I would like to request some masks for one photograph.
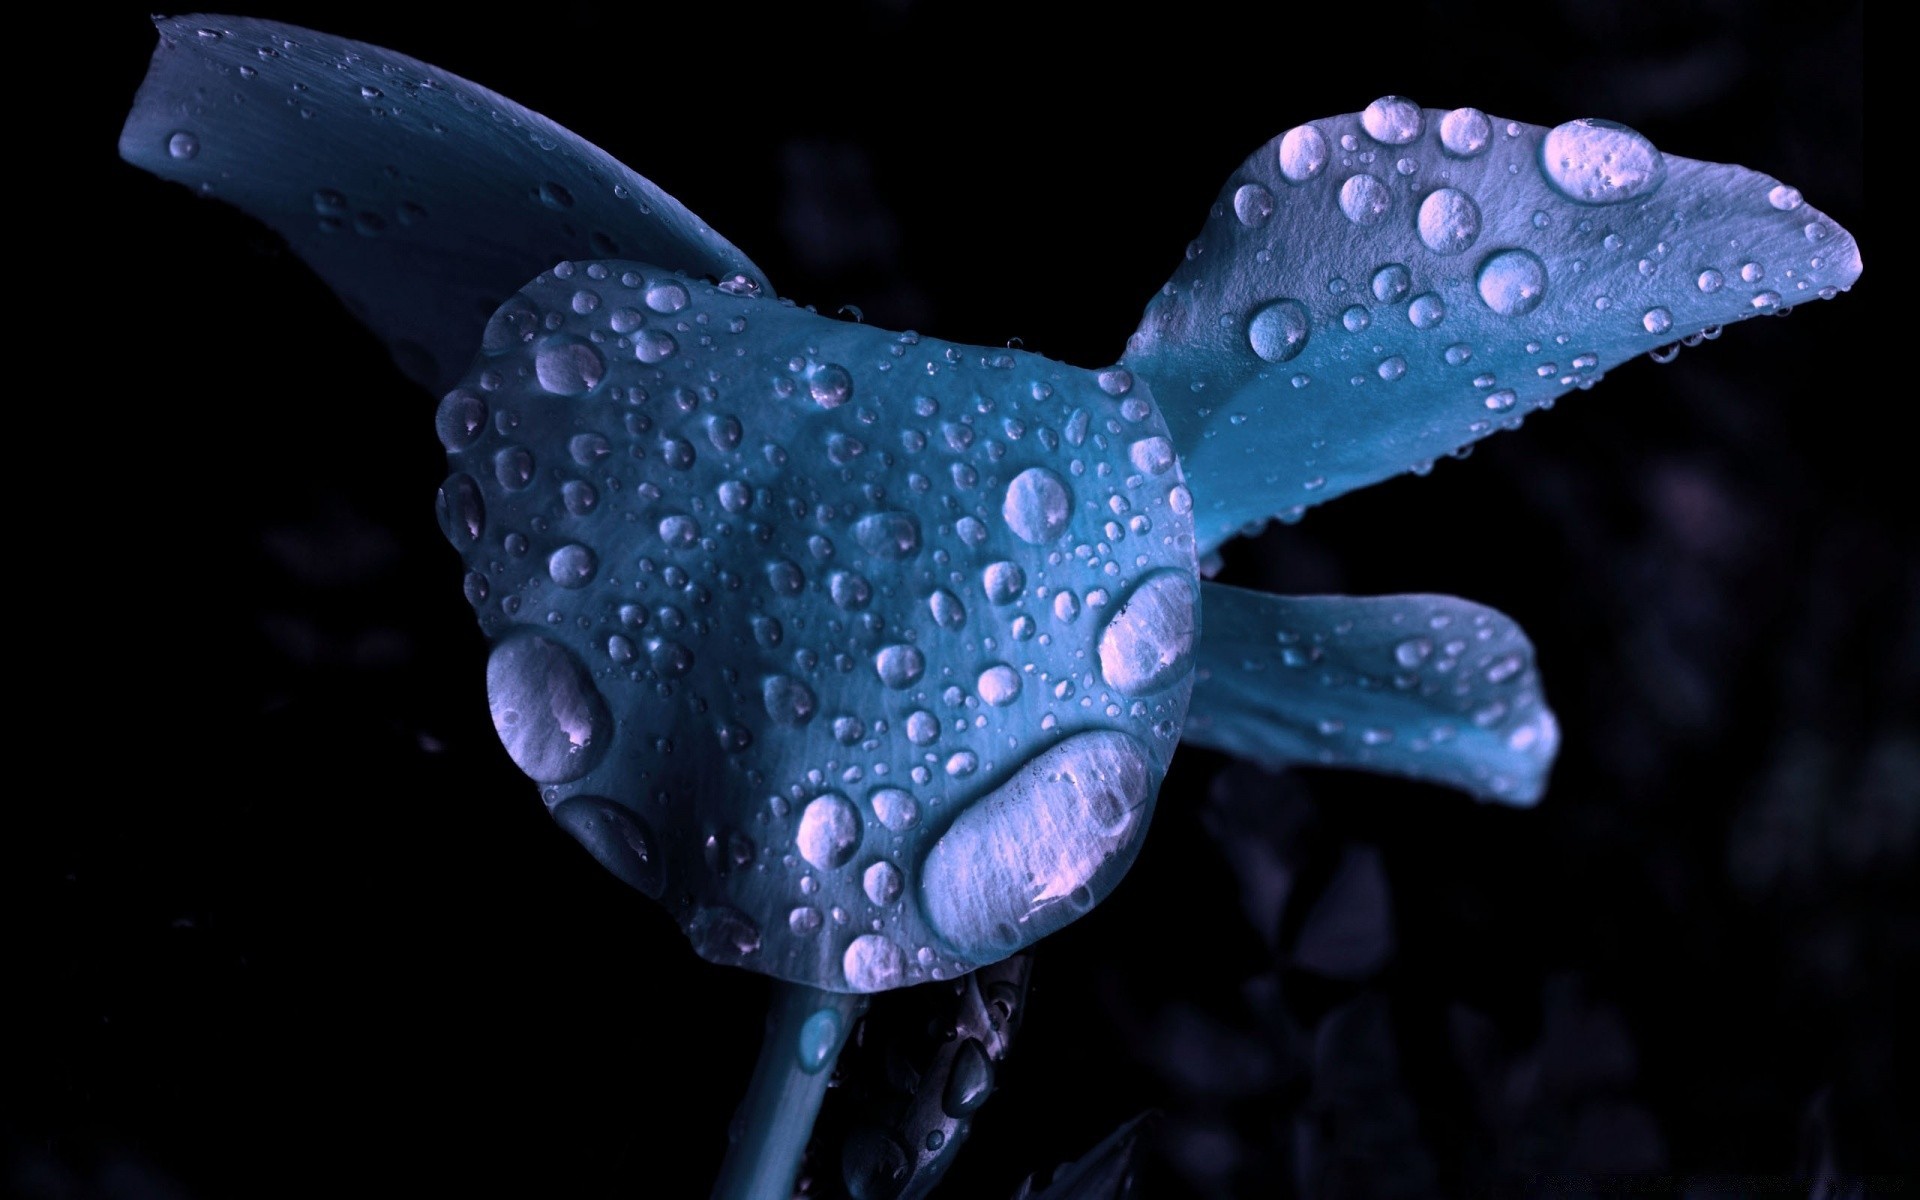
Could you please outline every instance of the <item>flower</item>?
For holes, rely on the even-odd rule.
[[[1522,632],[1500,613],[1447,596],[1281,598],[1201,582],[1197,565],[1235,533],[1467,447],[1637,354],[1850,286],[1861,268],[1854,240],[1781,183],[1745,170],[1667,157],[1630,128],[1584,119],[1549,129],[1384,96],[1361,113],[1293,127],[1244,162],[1116,365],[1098,371],[831,320],[775,299],[762,270],[663,191],[549,121],[456,76],[376,48],[259,21],[171,19],[120,143],[124,157],[268,220],[388,343],[403,371],[443,395],[436,425],[454,468],[439,496],[443,531],[468,560],[467,593],[494,645],[487,680],[496,731],[560,822],[620,878],[670,905],[702,955],[830,990],[873,991],[966,973],[1073,921],[1113,889],[1137,853],[1174,746],[1182,739],[1267,759],[1365,767],[1433,780],[1517,804],[1538,798],[1559,739]],[[309,154],[268,153],[296,137]]]

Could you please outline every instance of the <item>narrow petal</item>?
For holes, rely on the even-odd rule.
[[[438,393],[453,385],[477,351],[485,321],[526,279],[563,259],[618,257],[764,288],[763,275],[748,258],[660,189],[562,127],[478,85],[401,54],[305,29],[246,18],[204,15],[156,20],[161,40],[120,137],[120,154],[133,165],[235,205],[278,231],[388,346],[407,375]]]
[[[1534,668],[1532,646],[1515,622],[1494,610],[1446,595],[1286,597],[1203,583],[1201,659],[1183,741],[1273,763],[1352,767],[1418,778],[1511,804],[1530,805],[1541,796],[1559,741]]]
[[[1158,397],[1192,486],[1202,553],[1267,516],[1295,516],[1308,506],[1427,463],[1498,430],[1628,359],[1712,328],[1846,290],[1862,270],[1854,238],[1775,179],[1743,168],[1664,156],[1639,134],[1604,122],[1576,121],[1551,129],[1486,117],[1476,109],[1424,110],[1391,96],[1356,114],[1305,124],[1264,145],[1231,177],[1182,266],[1150,305],[1123,361]]]

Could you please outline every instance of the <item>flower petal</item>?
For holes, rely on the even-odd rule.
[[[1277,764],[1346,766],[1406,776],[1462,789],[1482,798],[1524,805],[1539,799],[1558,745],[1558,726],[1541,693],[1531,645],[1516,623],[1496,611],[1455,597],[1424,595],[1377,597],[1282,597],[1208,583],[1202,585],[1203,633],[1197,679],[1183,741]]]
[[[304,29],[246,18],[200,16],[156,20],[161,40],[121,135],[120,154],[136,166],[233,204],[277,230],[388,346],[407,375],[439,393],[454,384],[476,352],[485,321],[527,278],[563,259],[614,256],[723,280],[739,274],[764,288],[764,277],[749,259],[660,189],[559,125],[469,81],[392,51]]]
[[[1743,168],[1663,156],[1641,135],[1600,121],[1572,121],[1553,130],[1490,118],[1476,110],[1424,110],[1389,96],[1362,113],[1303,125],[1260,148],[1229,180],[1185,262],[1149,306],[1123,361],[1159,398],[1194,491],[1203,554],[1242,528],[1423,465],[1520,419],[1620,362],[1716,326],[1845,290],[1862,270],[1854,238],[1776,180]]]

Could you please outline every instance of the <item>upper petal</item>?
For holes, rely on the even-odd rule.
[[[1230,178],[1187,258],[1149,306],[1123,360],[1159,397],[1194,491],[1203,552],[1252,521],[1288,513],[1423,464],[1506,426],[1628,358],[1701,331],[1845,290],[1862,270],[1855,239],[1778,181],[1747,169],[1663,155],[1638,133],[1603,122],[1576,121],[1551,129],[1492,118],[1472,109],[1426,110],[1389,96],[1362,113],[1302,125],[1263,146]]]
[[[527,279],[562,259],[616,256],[764,288],[763,274],[748,258],[659,188],[563,127],[477,84],[392,51],[313,31],[242,17],[200,15],[156,20],[161,39],[120,137],[119,152],[128,162],[237,206],[275,229],[385,342],[407,375],[437,392],[452,386],[477,351],[486,318]]]

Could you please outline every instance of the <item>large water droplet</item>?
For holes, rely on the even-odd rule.
[[[1372,225],[1383,219],[1392,206],[1392,193],[1385,184],[1370,174],[1360,173],[1349,178],[1342,184],[1339,200],[1342,211],[1350,221],[1360,225]]]
[[[1263,360],[1272,363],[1285,362],[1297,356],[1305,347],[1309,332],[1309,318],[1305,306],[1293,299],[1278,299],[1263,305],[1253,312],[1248,326],[1248,340],[1253,351]]]
[[[942,1107],[947,1116],[957,1120],[964,1118],[978,1109],[990,1095],[993,1081],[993,1066],[981,1042],[970,1037],[956,1052],[942,1096]]]
[[[1437,294],[1428,292],[1414,298],[1408,305],[1407,313],[1410,323],[1417,329],[1423,330],[1432,328],[1444,320],[1446,313],[1445,304]]]
[[[1025,587],[1025,577],[1023,569],[1013,562],[1001,561],[990,564],[985,568],[982,578],[984,592],[991,604],[1001,606],[1012,603],[1019,598]]]
[[[1028,762],[1002,786],[964,809],[930,850],[918,875],[921,908],[934,931],[961,956],[993,962],[1067,924],[1084,910],[1080,899],[1104,897],[1124,872],[1146,827],[1144,810],[1152,793],[1149,760],[1137,741],[1115,731],[1076,734]]]
[[[473,443],[484,432],[488,416],[488,407],[484,399],[475,392],[463,388],[454,390],[445,396],[436,414],[436,430],[446,450],[450,453],[460,451]]]
[[[873,904],[884,907],[892,904],[899,898],[904,886],[902,873],[893,863],[882,860],[871,864],[863,874],[863,891]]]
[[[525,774],[539,783],[563,783],[582,777],[597,763],[611,740],[612,723],[605,704],[582,665],[561,644],[535,635],[507,639],[494,647],[487,666],[488,699],[495,729],[510,757]]]
[[[1304,184],[1319,174],[1326,166],[1330,156],[1330,149],[1326,137],[1313,125],[1301,125],[1287,132],[1280,140],[1278,151],[1279,168],[1283,177],[1288,183],[1296,185]]]
[[[890,832],[902,832],[915,826],[919,819],[919,805],[911,794],[899,788],[883,787],[872,792],[868,800],[878,821]],[[915,744],[921,744],[917,739]]]
[[[914,517],[904,512],[888,512],[868,515],[857,522],[854,529],[856,542],[869,554],[877,558],[897,561],[911,558],[919,548],[920,534],[918,523]]]
[[[572,338],[555,338],[541,345],[535,356],[536,378],[543,389],[556,395],[579,396],[590,392],[605,375],[605,364],[600,354],[591,344]]]
[[[844,865],[857,850],[861,837],[861,823],[857,811],[847,798],[837,793],[825,793],[812,799],[803,811],[796,834],[796,849],[806,861],[818,869],[831,870]]]
[[[1248,183],[1239,187],[1234,194],[1233,204],[1236,216],[1243,225],[1253,229],[1265,224],[1272,214],[1274,207],[1274,197],[1266,187],[1257,183]]]
[[[549,556],[548,565],[550,578],[561,587],[575,589],[587,586],[593,579],[597,569],[597,559],[591,548],[578,544],[568,544],[557,549]]]
[[[895,644],[882,648],[876,655],[875,666],[878,676],[884,685],[893,689],[904,689],[918,681],[925,672],[924,657],[918,649],[909,645]]]
[[[1540,164],[1547,181],[1564,196],[1579,202],[1598,205],[1620,203],[1653,193],[1665,179],[1666,169],[1663,157],[1647,138],[1624,125],[1596,119],[1580,119],[1563,124],[1550,131],[1542,141]]]
[[[448,477],[439,490],[436,501],[436,510],[444,536],[458,549],[465,550],[478,540],[483,530],[485,511],[480,489],[473,479],[461,472]]]
[[[991,665],[977,679],[977,689],[981,699],[994,706],[1002,706],[1012,703],[1021,693],[1021,681],[1018,672],[1004,663]]]
[[[1519,316],[1531,311],[1542,302],[1548,282],[1547,269],[1539,257],[1523,249],[1508,249],[1491,254],[1479,267],[1477,285],[1480,296],[1490,309],[1503,316]]]
[[[1072,510],[1072,496],[1065,482],[1054,472],[1042,467],[1032,467],[1023,471],[1009,484],[1002,511],[1008,527],[1017,536],[1030,544],[1045,545],[1055,541],[1068,524]]]
[[[1111,686],[1130,694],[1150,693],[1177,681],[1190,667],[1195,641],[1195,591],[1186,573],[1165,569],[1150,574],[1136,586],[1109,619],[1098,640],[1101,674]]]
[[[1170,440],[1164,437],[1155,436],[1134,442],[1129,448],[1129,458],[1136,470],[1148,475],[1159,475],[1171,468],[1176,460],[1175,452]]]
[[[1490,118],[1478,108],[1466,107],[1453,110],[1442,118],[1440,129],[1442,145],[1447,152],[1457,157],[1472,157],[1484,151],[1491,140],[1492,130]]]
[[[664,892],[665,870],[656,840],[644,821],[613,801],[597,796],[580,795],[567,799],[553,809],[552,817],[577,840],[608,870],[622,881],[654,899]]]
[[[823,1009],[813,1013],[802,1023],[798,1036],[796,1051],[798,1063],[803,1072],[817,1075],[834,1058],[841,1041],[842,1024],[838,1013],[831,1009]]]
[[[809,394],[816,403],[824,408],[835,408],[847,402],[852,396],[853,382],[847,370],[838,364],[824,363],[816,366],[809,372],[808,383]]]
[[[1392,303],[1405,296],[1411,290],[1411,277],[1409,269],[1403,264],[1391,263],[1379,268],[1374,274],[1371,281],[1371,291],[1379,303]]]
[[[1411,142],[1420,136],[1424,125],[1424,115],[1418,105],[1403,97],[1387,96],[1374,100],[1361,114],[1362,126],[1370,137],[1379,142],[1389,145],[1403,145]]]
[[[771,675],[764,680],[762,688],[763,705],[769,717],[780,724],[795,726],[807,724],[817,709],[817,700],[812,690],[803,682],[785,675]]]
[[[1427,196],[1420,205],[1417,221],[1419,236],[1428,248],[1438,254],[1448,255],[1463,252],[1476,241],[1481,228],[1481,213],[1475,201],[1464,192],[1453,188],[1440,188]]]
[[[897,944],[879,934],[867,934],[856,938],[850,943],[843,957],[843,970],[848,987],[857,992],[876,992],[896,987],[905,982],[906,961],[904,953]]]

